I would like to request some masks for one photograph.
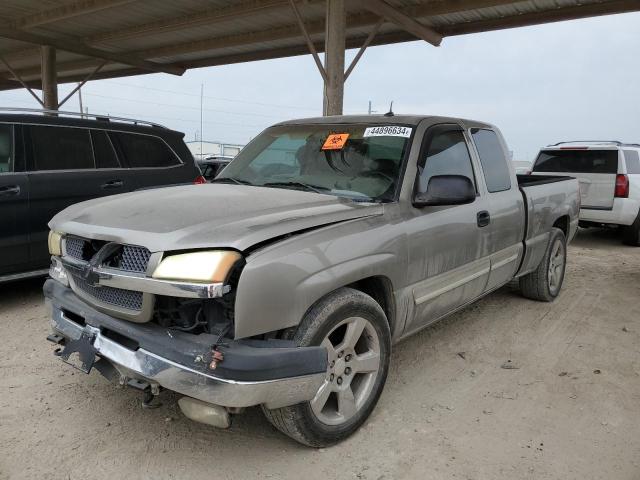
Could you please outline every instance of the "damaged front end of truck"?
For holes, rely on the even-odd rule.
[[[263,405],[269,408],[278,408],[310,400],[323,382],[327,368],[327,354],[324,346],[298,348],[294,342],[280,338],[277,331],[237,340],[234,329],[234,311],[236,287],[245,262],[241,253],[234,250],[204,250],[152,253],[145,247],[52,232],[50,239],[52,266],[43,290],[52,310],[51,325],[54,332],[47,338],[58,345],[56,353],[61,359],[88,374],[94,369],[112,381],[141,390],[143,394],[143,406],[158,405],[158,396],[164,388],[184,395],[179,401],[182,412],[191,419],[220,427],[229,427],[231,414],[249,406]]]

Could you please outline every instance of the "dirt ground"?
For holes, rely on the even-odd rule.
[[[562,295],[553,305],[527,301],[507,287],[395,347],[387,386],[371,418],[359,432],[339,446],[317,450],[302,447],[275,431],[255,408],[235,418],[231,430],[222,431],[188,421],[178,410],[175,396],[164,394],[162,408],[143,411],[138,392],[117,388],[95,373],[87,376],[56,360],[52,354],[53,346],[45,341],[49,322],[40,291],[41,280],[0,286],[0,324],[3,332],[0,347],[0,479],[141,479],[247,479],[251,478],[360,479],[640,479],[640,249],[622,246],[614,233],[583,229],[569,250],[569,266]],[[506,362],[515,368],[501,368]]]

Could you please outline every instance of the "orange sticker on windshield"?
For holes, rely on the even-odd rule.
[[[341,150],[346,143],[349,137],[349,133],[341,133],[339,134],[330,134],[327,138],[322,147],[322,150]]]

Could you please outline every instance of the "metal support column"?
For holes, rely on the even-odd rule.
[[[57,80],[56,57],[56,52],[55,48],[48,46],[41,46],[41,73],[42,81],[43,101],[45,109],[54,110],[58,110],[58,95]]]
[[[346,21],[344,0],[327,0],[325,43],[325,69],[327,77],[325,81],[323,115],[341,115],[343,110],[345,56],[345,37]]]

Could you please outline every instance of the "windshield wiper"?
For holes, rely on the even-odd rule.
[[[288,187],[295,186],[304,188],[306,190],[312,191],[316,193],[322,193],[322,191],[329,191],[330,189],[323,186],[313,185],[298,181],[283,181],[279,182],[268,182],[263,184],[262,186],[269,187]]]
[[[213,179],[211,183],[234,183],[240,185],[254,185],[250,182],[245,180],[233,178],[234,177],[220,177],[222,178],[217,178]]]

